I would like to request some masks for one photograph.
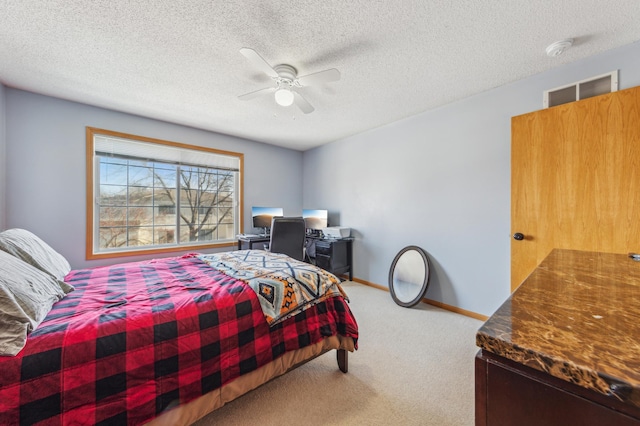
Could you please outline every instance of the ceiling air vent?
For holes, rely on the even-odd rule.
[[[547,108],[571,102],[617,91],[618,89],[618,70],[612,72],[549,90],[544,92],[543,103],[543,107]]]

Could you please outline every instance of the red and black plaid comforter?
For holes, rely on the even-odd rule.
[[[16,357],[0,357],[0,424],[140,424],[156,416],[174,400],[189,401],[271,361],[288,351],[304,347],[336,334],[357,338],[356,322],[342,297],[333,297],[272,328],[268,326],[256,295],[248,286],[227,276],[194,257],[181,257],[72,271],[66,279],[76,290],[55,305],[45,320],[29,337],[25,347]]]

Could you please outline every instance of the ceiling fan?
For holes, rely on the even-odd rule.
[[[335,81],[339,80],[341,76],[339,71],[334,68],[298,77],[296,68],[287,64],[281,64],[273,67],[266,62],[257,52],[250,48],[241,48],[240,53],[248,59],[254,66],[262,71],[274,80],[275,85],[244,94],[237,97],[241,100],[248,100],[265,95],[274,94],[275,101],[278,105],[285,106],[289,106],[295,103],[303,113],[307,114],[313,112],[314,108],[297,90],[297,88]]]

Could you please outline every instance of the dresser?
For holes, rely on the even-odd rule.
[[[640,425],[640,263],[626,255],[554,249],[476,333],[476,342],[480,349],[475,360],[476,425],[537,425]]]

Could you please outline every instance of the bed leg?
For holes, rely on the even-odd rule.
[[[343,349],[337,349],[337,360],[339,368],[343,373],[347,373],[348,371],[348,354],[347,350]]]

